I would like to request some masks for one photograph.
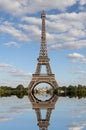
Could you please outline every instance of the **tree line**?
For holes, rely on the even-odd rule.
[[[54,94],[57,94],[59,96],[66,96],[73,97],[77,97],[81,98],[82,97],[86,97],[86,86],[84,85],[76,85],[78,86],[69,85],[68,87],[66,86],[59,87],[58,89],[54,91]],[[21,84],[19,85],[15,88],[6,86],[1,86],[0,89],[0,97],[6,96],[10,96],[15,95],[20,98],[23,98],[24,95],[28,95],[29,88],[28,90],[27,86],[26,88]],[[51,89],[50,92],[48,89],[48,93],[51,93]]]
[[[28,88],[24,88],[24,86],[20,84],[20,86],[19,84],[16,88],[5,86],[1,86],[0,89],[0,97],[6,96],[10,96],[15,95],[20,98],[23,98],[23,96],[28,94]]]
[[[80,84],[77,86],[70,85],[67,87],[65,86],[59,87],[59,96],[63,95],[62,96],[76,97],[78,96],[79,98],[82,97],[86,97],[86,86],[84,85],[80,85]]]

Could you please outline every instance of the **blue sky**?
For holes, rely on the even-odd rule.
[[[75,85],[79,84],[86,85],[86,0],[63,0],[65,1],[57,0],[52,0],[54,1],[46,0],[47,1],[41,0],[22,0],[24,1],[18,0],[0,0],[0,86],[3,85],[11,86],[15,87],[19,84],[23,84],[26,88],[27,87],[31,79],[31,74],[35,72],[36,67],[37,63],[37,59],[39,55],[40,44],[41,38],[41,18],[40,18],[42,10],[45,10],[46,14],[46,34],[47,40],[48,54],[50,59],[50,63],[52,71],[55,75],[55,77],[57,81],[60,86],[67,85],[67,86],[71,84]]]

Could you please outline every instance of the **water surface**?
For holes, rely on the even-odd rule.
[[[32,108],[31,104],[28,98],[29,97],[23,96],[25,97],[21,99],[16,97],[17,96],[12,96],[10,97],[1,97],[0,100],[0,130],[17,130],[21,129],[22,130],[39,130],[38,126],[37,125],[37,120],[35,112]],[[50,126],[49,124],[48,130],[86,130],[86,98],[80,98],[82,99],[75,98],[63,97],[59,97],[56,103],[55,108],[52,112],[51,114],[50,121]]]

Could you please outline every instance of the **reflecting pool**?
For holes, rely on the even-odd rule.
[[[32,105],[30,101],[27,96],[25,96],[22,98],[17,98],[16,96],[13,96],[9,97],[1,97],[0,100],[0,130],[35,130],[39,130],[39,128],[37,124],[37,119],[35,111],[32,109]],[[75,98],[63,97],[59,97],[56,103],[55,104],[55,109],[53,109],[51,113],[50,120],[48,128],[48,130],[86,130],[86,98],[80,98],[82,99]],[[42,112],[45,113],[45,111]]]

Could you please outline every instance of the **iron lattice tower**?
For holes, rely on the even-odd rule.
[[[32,79],[30,83],[28,89],[29,87],[29,92],[32,92],[35,86],[40,83],[44,82],[49,84],[53,87],[53,91],[54,90],[58,88],[58,85],[55,79],[55,75],[53,74],[52,73],[51,68],[49,63],[50,59],[48,57],[47,49],[46,40],[46,36],[45,23],[46,15],[44,11],[43,11],[41,15],[42,23],[41,39],[41,43],[40,50],[39,58],[36,60],[38,60],[37,67],[35,73],[36,74],[32,74]],[[46,69],[46,74],[42,74],[41,71],[41,69],[44,64]]]
[[[46,66],[46,70],[47,74],[46,72],[47,76],[48,74],[52,74],[52,73],[49,62],[50,58],[49,60],[47,52],[46,38],[46,34],[45,25],[45,21],[46,15],[44,11],[43,11],[41,16],[42,20],[42,26],[41,39],[40,53],[39,55],[37,67],[35,75],[36,74],[41,74],[42,65],[45,65]]]

